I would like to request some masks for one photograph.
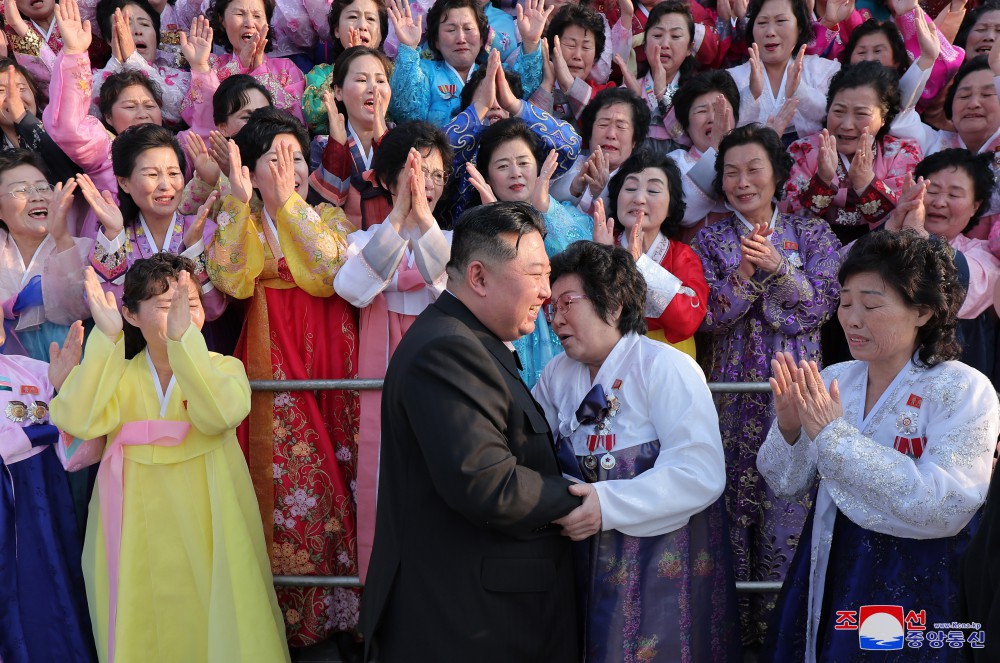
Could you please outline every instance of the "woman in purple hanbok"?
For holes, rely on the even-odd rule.
[[[707,315],[701,329],[713,335],[713,347],[708,362],[712,382],[764,382],[769,377],[771,359],[777,351],[791,352],[797,359],[820,361],[820,328],[837,306],[839,291],[837,279],[839,241],[824,221],[779,213],[776,204],[793,164],[774,130],[750,124],[730,132],[720,145],[716,162],[715,188],[735,214],[701,230],[692,246],[701,258],[710,290]],[[808,492],[797,501],[777,499],[761,479],[755,467],[756,455],[773,417],[772,399],[769,393],[723,393],[716,396],[727,469],[726,495],[738,581],[781,581],[792,558],[813,496]],[[741,599],[741,622],[745,643],[760,642],[774,601],[773,594]]]
[[[558,439],[557,455],[564,475],[580,482],[569,490],[584,497],[582,508],[555,522],[576,542],[577,601],[583,619],[585,662],[742,662],[736,623],[736,600],[722,492],[725,484],[725,469],[717,416],[702,372],[689,356],[646,336],[646,283],[635,262],[643,254],[584,240],[576,242],[552,258],[552,326],[566,351],[550,361],[533,391]]]

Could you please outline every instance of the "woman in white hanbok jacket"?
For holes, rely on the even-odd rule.
[[[913,230],[872,232],[857,241],[840,269],[841,301],[838,314],[855,361],[837,364],[819,372],[815,363],[799,363],[783,352],[772,362],[776,420],[758,454],[757,467],[777,495],[794,495],[808,490],[819,476],[819,492],[783,589],[761,661],[855,661],[870,653],[863,649],[905,649],[900,660],[941,661],[955,659],[953,647],[931,646],[938,636],[932,625],[960,620],[959,559],[978,524],[989,483],[1000,418],[996,393],[986,376],[955,360],[962,351],[956,339],[956,315],[964,298],[948,245],[939,239],[922,237]],[[911,218],[903,226],[923,228]]]

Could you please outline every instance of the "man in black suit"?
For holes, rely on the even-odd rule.
[[[571,543],[552,522],[558,520],[565,532],[578,531],[586,515],[580,498],[569,493],[570,482],[561,476],[547,420],[519,376],[516,359],[509,342],[533,330],[537,314],[550,293],[548,260],[543,243],[544,223],[536,211],[523,203],[497,203],[468,210],[456,224],[448,270],[448,291],[422,313],[403,338],[389,364],[383,392],[381,462],[373,554],[362,604],[361,625],[371,655],[381,663],[424,661],[446,663],[576,663],[579,659]]]

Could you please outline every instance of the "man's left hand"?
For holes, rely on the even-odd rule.
[[[602,518],[598,493],[592,484],[581,483],[569,486],[568,490],[573,495],[583,497],[582,504],[565,516],[555,521],[554,524],[561,526],[563,535],[568,537],[575,541],[581,541],[595,534],[601,530]]]

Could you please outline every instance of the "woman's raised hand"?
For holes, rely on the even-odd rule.
[[[618,54],[614,54],[612,59],[622,73],[624,86],[637,95],[642,95],[641,85],[639,81],[632,72],[623,58]]]
[[[48,234],[53,240],[59,252],[67,250],[74,246],[74,240],[69,230],[68,223],[69,210],[72,205],[77,184],[75,180],[71,178],[65,183],[57,183],[54,188],[49,205],[49,220],[46,230]]]
[[[603,199],[599,198],[595,200],[593,208],[593,219],[594,221],[592,239],[595,243],[611,246],[615,245],[614,230],[614,218],[606,217]]]
[[[513,93],[508,83],[505,72],[502,66],[498,66],[494,74],[495,78],[496,98],[499,105],[509,113],[513,117],[519,117],[522,111],[524,102]],[[498,53],[494,49],[493,53]]]
[[[416,149],[412,148],[409,160],[411,172],[410,177],[410,194],[411,198],[408,225],[417,228],[421,234],[426,233],[436,222],[427,199],[426,181],[429,176],[425,171],[423,158]]]
[[[764,80],[764,70],[757,43],[753,43],[749,50],[749,60],[750,68],[749,87],[751,94],[755,100],[759,99],[763,92]]]
[[[668,85],[666,69],[660,59],[661,47],[656,43],[652,43],[649,48],[648,62],[653,82],[653,91],[655,99],[660,99],[664,94]]]
[[[113,292],[105,292],[93,268],[89,266],[85,268],[84,288],[91,314],[97,328],[113,342],[116,342],[122,331],[123,326],[122,317],[117,305],[116,298]]]
[[[406,161],[397,178],[393,208],[386,220],[395,229],[397,233],[401,233],[408,220],[412,206],[412,194],[410,182],[412,175],[413,156],[417,151],[411,148]]]
[[[16,2],[5,2],[4,7],[4,17],[6,25],[10,27],[21,39],[27,35],[29,28],[27,22],[23,19],[17,6]]]
[[[865,191],[874,179],[874,160],[875,146],[866,126],[859,139],[857,150],[852,159],[847,175],[853,189],[859,195]]]
[[[329,140],[337,142],[338,144],[345,145],[348,140],[345,117],[340,111],[336,103],[332,92],[328,91],[324,91],[322,97],[323,102],[326,108],[328,116],[329,134]],[[378,93],[378,87],[375,88],[376,96]]]
[[[102,231],[107,238],[113,240],[124,230],[124,220],[118,204],[109,191],[99,191],[88,174],[82,173],[76,176],[76,180],[81,192],[85,199],[94,211],[96,216],[102,227]]]
[[[231,195],[244,204],[249,204],[253,190],[249,168],[243,165],[239,150],[234,141],[231,138],[228,142],[229,148],[229,161],[230,167],[229,171],[230,189]]]
[[[468,180],[470,184],[480,195],[482,204],[488,204],[498,201],[491,187],[486,181],[482,174],[472,162],[467,162],[466,167],[468,175]]]
[[[476,112],[480,120],[484,119],[497,100],[497,72],[501,69],[500,52],[494,48],[489,54],[486,66],[486,73],[473,95],[472,100]]]
[[[213,206],[219,197],[219,191],[212,191],[204,203],[200,206],[195,222],[188,229],[185,233],[182,240],[185,247],[189,248],[195,245],[199,241],[204,240],[204,230],[207,218],[211,212]]]
[[[595,199],[601,196],[610,179],[610,162],[599,145],[591,154],[587,161],[588,172],[584,175],[592,196]]]
[[[183,55],[190,65],[192,71],[204,73],[210,72],[209,61],[212,48],[214,33],[207,18],[199,16],[192,21],[190,33],[180,32],[180,46]]]
[[[93,39],[90,22],[81,20],[79,8],[76,0],[63,0],[55,6],[54,12],[63,45],[63,51],[68,55],[82,54],[88,51]]]
[[[824,184],[831,185],[836,177],[839,155],[837,149],[837,142],[836,137],[831,134],[824,127],[819,134],[819,149],[817,155],[817,174],[819,178]]]
[[[838,382],[834,379],[828,391],[824,383],[816,362],[801,360],[799,364],[799,369],[796,380],[791,387],[791,394],[796,403],[802,428],[810,439],[815,439],[828,424],[843,415]]]
[[[723,138],[734,128],[735,124],[732,108],[722,94],[718,94],[712,101],[713,122],[709,137],[709,142],[711,147],[717,150]]]
[[[774,357],[771,361],[772,376],[769,380],[774,399],[776,418],[781,433],[788,444],[794,444],[800,435],[801,427],[801,421],[799,417],[798,402],[792,394],[791,388],[794,383],[798,370],[793,356],[787,352],[776,352]]]
[[[786,98],[794,97],[800,84],[804,67],[804,60],[806,53],[807,46],[803,44],[800,48],[797,55],[794,60],[791,70],[786,78],[785,93]]]
[[[125,6],[124,12],[122,8],[116,8],[112,18],[112,33],[113,41],[117,42],[117,52],[116,56],[119,62],[123,63],[127,60],[136,52],[136,48],[134,39],[130,24],[130,17],[131,13],[129,7]]]
[[[558,156],[555,149],[549,151],[548,155],[542,165],[533,190],[531,193],[530,202],[535,209],[543,214],[548,212],[550,204],[550,200],[549,189],[551,180],[558,166]]]
[[[922,8],[918,4],[914,21],[916,29],[918,46],[920,50],[920,55],[918,59],[918,65],[921,70],[926,71],[932,67],[940,54],[941,46],[938,36],[937,29],[930,25]]]
[[[192,130],[185,134],[184,149],[188,159],[192,165],[198,179],[210,186],[216,186],[221,173],[220,167],[212,157],[203,139]]]
[[[422,35],[422,29],[420,20],[414,20],[411,8],[408,0],[389,0],[387,8],[390,19],[400,43],[415,49],[419,46]]]
[[[536,50],[549,18],[555,9],[554,4],[545,9],[545,0],[527,0],[516,4],[516,25],[522,41],[523,54],[530,54]]]
[[[645,217],[645,211],[639,210],[634,226],[631,229],[628,236],[628,249],[633,258],[636,262],[641,258],[644,252],[643,242],[642,227]]]
[[[177,278],[167,317],[167,338],[173,341],[180,341],[191,325],[191,314],[189,301],[191,278],[190,273],[186,270],[181,270]]]
[[[744,258],[754,266],[770,274],[774,274],[782,264],[783,259],[771,242],[769,238],[773,231],[767,224],[758,224],[752,233],[741,238],[741,248]]]
[[[65,340],[61,348],[58,342],[54,341],[49,344],[49,360],[48,374],[49,380],[56,391],[60,390],[73,368],[79,364],[82,354],[84,331],[82,322],[78,320],[73,323],[68,330]]]
[[[573,83],[575,78],[569,69],[561,50],[560,39],[558,35],[554,37],[554,42],[552,52],[552,60],[556,80],[559,85],[561,90],[568,93]]]
[[[296,191],[295,176],[295,162],[294,149],[291,143],[285,142],[277,145],[275,152],[276,160],[268,163],[270,172],[275,188],[275,193],[278,199],[279,207],[283,207]]]
[[[234,51],[236,52],[241,65],[250,72],[254,71],[261,67],[264,61],[265,51],[267,44],[267,36],[269,32],[269,26],[265,23],[262,30],[255,32],[250,40],[242,43],[238,45],[234,45]]]
[[[787,128],[792,122],[800,100],[796,97],[787,97],[778,112],[767,119],[766,126],[774,130],[780,136],[784,135]]]

